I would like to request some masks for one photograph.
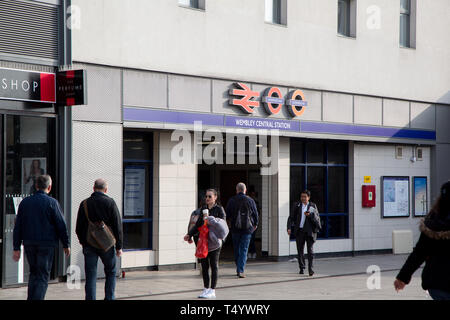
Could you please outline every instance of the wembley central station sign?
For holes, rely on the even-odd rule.
[[[304,94],[301,90],[297,89],[289,92],[285,98],[283,98],[281,91],[278,87],[269,87],[264,92],[261,101],[268,115],[273,115],[278,114],[281,110],[283,105],[287,106],[289,114],[293,117],[296,117],[302,115],[307,105]],[[237,106],[241,108],[246,113],[250,114],[254,112],[254,108],[260,107],[260,101],[254,99],[260,97],[260,92],[251,90],[245,83],[237,82],[232,85],[236,87],[229,90],[230,97],[229,101],[230,105]]]

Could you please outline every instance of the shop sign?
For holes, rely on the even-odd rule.
[[[291,117],[296,117],[302,115],[307,105],[307,102],[302,91],[298,89],[292,91],[284,98],[282,95],[281,90],[277,87],[268,87],[264,92],[261,101],[267,114],[272,115],[279,114],[283,105],[286,105]],[[235,88],[229,90],[230,97],[229,101],[230,105],[241,107],[245,113],[252,114],[255,108],[260,107],[260,101],[256,100],[261,94],[257,91],[253,91],[245,83],[237,82],[233,84]]]
[[[86,70],[70,70],[64,71],[57,72],[57,104],[67,106],[79,105],[83,105],[87,104],[87,89],[86,74]]]
[[[48,103],[55,103],[56,99],[55,88],[56,88],[55,79],[56,78],[54,73],[49,73],[12,69],[4,68],[0,68],[0,99],[26,101]]]

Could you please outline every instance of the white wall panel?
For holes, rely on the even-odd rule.
[[[80,9],[80,27],[72,29],[74,61],[194,75],[198,75],[263,83],[278,83],[287,87],[298,87],[358,93],[433,102],[450,103],[449,87],[450,73],[442,70],[450,70],[450,42],[443,39],[448,39],[450,2],[446,0],[430,0],[418,1],[417,9],[416,49],[399,48],[399,2],[387,0],[359,0],[357,8],[357,40],[337,36],[337,1],[288,1],[287,28],[265,23],[264,0],[248,0],[206,1],[206,10],[191,10],[179,6],[177,0],[138,0],[132,1],[110,0],[73,0],[72,5]]]
[[[84,280],[84,257],[82,253],[82,249],[75,232],[76,222],[78,210],[81,202],[92,194],[93,190],[94,182],[97,178],[105,178],[108,182],[108,195],[114,199],[122,215],[122,127],[120,124],[90,123],[73,121],[73,147],[72,170],[72,207],[71,228],[70,232],[71,240],[71,249],[70,264],[77,265],[82,269],[82,277]],[[102,263],[99,260],[98,271],[99,276],[104,276]],[[120,266],[120,260],[118,260],[118,266]]]

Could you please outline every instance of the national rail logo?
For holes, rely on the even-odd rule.
[[[281,91],[278,87],[270,87],[263,91],[263,95],[261,101],[267,114],[270,115],[275,115],[280,113],[283,105],[286,105],[289,113],[291,117],[297,117],[303,114],[307,105],[304,94],[300,89],[297,89],[289,92],[285,98],[283,98]],[[260,92],[252,90],[249,86],[241,82],[235,82],[229,92],[230,97],[229,102],[230,105],[240,107],[246,114],[252,114],[256,108],[260,106],[260,101],[254,100],[260,96]]]

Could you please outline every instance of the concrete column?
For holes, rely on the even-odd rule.
[[[194,146],[192,134],[188,133],[190,140],[185,144],[191,147],[190,150],[184,150],[190,155],[185,163],[176,162],[173,158],[172,153],[174,147],[179,144],[181,140],[177,141],[171,141],[171,137],[172,131],[159,132],[159,161],[158,176],[159,204],[157,214],[158,218],[157,227],[158,246],[156,248],[158,265],[168,265],[184,263],[195,263],[195,246],[184,241],[182,237],[186,234],[189,219],[191,212],[196,209],[197,205],[196,201],[197,197],[197,166],[194,160],[194,154],[192,146]]]

